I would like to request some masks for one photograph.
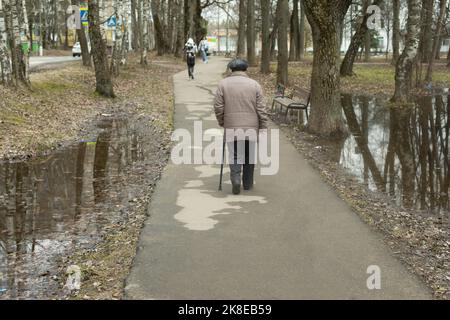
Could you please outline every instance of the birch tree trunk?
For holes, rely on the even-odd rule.
[[[28,85],[30,84],[29,73],[29,65],[30,53],[32,49],[30,45],[30,41],[31,37],[29,31],[28,16],[26,8],[26,4],[25,0],[17,0],[18,10],[19,16],[20,30],[19,34],[21,53],[21,66],[22,70],[21,75],[21,79],[24,84]],[[22,50],[21,35],[25,35],[28,45],[26,50]]]
[[[147,65],[148,63],[147,59],[147,55],[149,44],[149,27],[150,5],[150,0],[143,0],[142,13],[142,42],[141,55],[141,59],[140,64],[143,65]]]
[[[9,46],[11,49],[11,66],[13,83],[17,86],[22,83],[29,87],[29,47],[26,51],[22,48],[21,31],[29,40],[26,8],[24,5],[24,0],[4,0],[3,2],[5,17],[5,23],[8,39]]]
[[[129,50],[132,49],[132,35],[131,30],[132,26],[131,5],[131,1],[125,1],[123,4],[123,33],[122,40],[121,61],[121,65],[124,66],[127,64],[128,54]]]
[[[118,76],[120,72],[120,67],[123,55],[122,50],[123,52],[123,39],[124,17],[124,13],[123,0],[115,0],[113,4],[116,17],[115,42],[114,40],[113,52],[111,62],[111,72],[113,76]]]
[[[407,103],[410,97],[410,92],[412,84],[412,78],[414,63],[418,53],[420,30],[420,11],[419,0],[408,0],[408,10],[407,31],[405,47],[397,63],[395,78],[395,92],[392,101],[399,104]]]
[[[11,84],[12,79],[11,76],[11,72],[10,57],[6,38],[4,37],[3,30],[0,30],[0,59],[1,77],[2,83],[3,85],[7,85]]]

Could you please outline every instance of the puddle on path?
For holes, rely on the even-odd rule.
[[[105,119],[99,125],[102,130],[98,137],[90,142],[84,142],[56,152],[45,158],[31,161],[0,164],[0,298],[32,298],[52,295],[56,292],[61,279],[54,278],[62,258],[76,248],[90,248],[107,232],[103,226],[124,221],[127,215],[126,207],[140,190],[129,187],[129,180],[135,180],[141,183],[146,182],[139,175],[149,169],[141,165],[142,161],[157,156],[154,150],[160,148],[149,143],[148,132],[140,125],[121,119]]]

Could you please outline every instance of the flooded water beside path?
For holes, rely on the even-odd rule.
[[[126,206],[139,192],[138,182],[135,190],[127,185],[131,174],[139,183],[141,173],[148,169],[138,164],[144,160],[158,154],[154,149],[161,149],[148,143],[149,133],[132,123],[122,119],[104,119],[100,125],[102,131],[97,138],[56,152],[44,159],[22,162],[0,164],[0,298],[38,298],[55,294],[62,280],[57,278],[56,268],[68,253],[77,248],[89,248],[107,232],[102,226],[112,223],[117,223],[126,219]]]
[[[339,163],[358,178],[372,190],[377,190],[390,194],[401,206],[436,213],[448,213],[450,208],[449,199],[450,170],[449,165],[449,140],[450,94],[447,89],[443,94],[418,98],[414,106],[406,108],[390,108],[386,101],[370,97],[345,95],[342,99],[342,103],[346,119],[351,135],[337,146],[339,150]]]

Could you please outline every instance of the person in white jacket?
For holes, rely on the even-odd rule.
[[[197,54],[198,48],[197,50],[197,46],[192,38],[189,38],[185,45],[184,51],[185,49],[186,54],[190,53]]]
[[[196,57],[197,51],[197,47],[193,39],[189,38],[190,39],[186,42],[184,50],[186,55],[186,60],[188,68],[188,73],[189,79],[195,80],[194,79],[194,70]]]

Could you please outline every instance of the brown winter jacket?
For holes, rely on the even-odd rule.
[[[266,129],[268,117],[266,112],[263,94],[261,86],[255,81],[249,78],[245,72],[234,72],[229,76],[222,80],[219,84],[216,94],[214,106],[216,117],[220,126],[226,129]]]

